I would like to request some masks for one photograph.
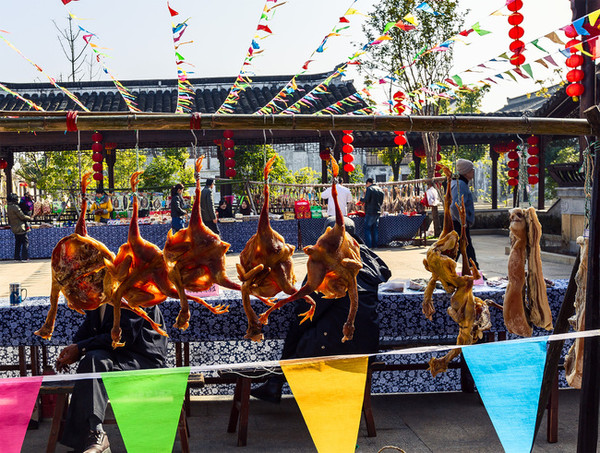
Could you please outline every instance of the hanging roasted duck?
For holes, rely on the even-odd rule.
[[[241,288],[243,305],[248,319],[248,327],[244,338],[259,341],[263,340],[262,325],[267,323],[267,317],[263,315],[261,321],[251,306],[250,294],[261,298],[271,298],[282,291],[289,295],[297,293],[294,284],[296,279],[293,269],[293,255],[295,247],[286,243],[283,237],[271,228],[269,217],[269,192],[268,175],[277,156],[273,156],[267,163],[264,170],[265,185],[264,190],[264,201],[260,215],[257,232],[250,238],[240,255],[240,262],[237,266],[238,275],[242,284]],[[307,296],[306,301],[312,304],[311,309],[304,314],[303,320],[310,319],[314,312],[314,301]],[[268,305],[274,305],[268,301]]]
[[[341,341],[344,342],[352,339],[354,331],[354,321],[358,307],[358,297],[356,277],[362,266],[360,255],[360,249],[357,241],[346,232],[342,213],[337,198],[335,179],[338,175],[339,168],[335,160],[331,157],[332,170],[334,178],[332,185],[332,197],[335,206],[336,222],[333,228],[329,227],[320,237],[314,246],[307,246],[303,250],[309,257],[307,263],[307,283],[293,295],[276,303],[261,316],[261,322],[266,323],[269,315],[273,310],[278,309],[287,303],[302,298],[307,299],[308,295],[315,291],[321,292],[327,298],[342,298],[348,291],[350,302],[350,307],[348,317],[343,327],[343,337]],[[314,311],[314,306],[304,315],[304,320],[311,317]]]
[[[91,179],[92,171],[83,175],[81,185],[82,202],[80,215],[74,233],[61,239],[54,248],[51,257],[52,281],[50,300],[51,306],[44,324],[35,334],[45,339],[50,339],[52,335],[56,318],[59,294],[62,292],[67,302],[68,307],[84,315],[84,310],[93,310],[110,301],[104,295],[104,282],[106,271],[105,262],[113,262],[114,254],[101,242],[87,235],[87,231],[85,219],[87,208],[86,190]],[[166,333],[144,313],[135,311],[141,316],[152,324],[153,328],[162,334]],[[123,302],[124,308],[130,308],[127,303]]]
[[[228,307],[221,305],[213,306],[198,297],[191,297],[186,294],[185,290],[196,292],[207,290],[215,283],[223,287],[239,291],[241,290],[241,286],[230,280],[226,274],[225,267],[225,255],[231,245],[221,240],[219,236],[203,224],[200,212],[200,171],[202,167],[203,156],[196,160],[196,185],[195,198],[188,227],[180,230],[174,234],[169,230],[163,253],[167,265],[169,279],[175,286],[181,302],[181,309],[174,326],[184,330],[189,326],[189,312],[188,297],[202,304],[214,314],[220,314],[228,311]]]

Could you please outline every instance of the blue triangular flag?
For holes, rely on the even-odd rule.
[[[473,377],[479,393],[504,449],[508,453],[529,453],[532,447],[544,367],[545,365],[547,337],[540,337],[539,339],[489,343],[462,348],[462,352]]]

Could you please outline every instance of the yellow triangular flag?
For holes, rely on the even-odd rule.
[[[600,10],[597,10],[589,14],[588,18],[589,18],[590,25],[595,26],[599,16],[600,16]]]
[[[418,26],[418,22],[416,17],[410,13],[405,16],[404,16],[403,20],[410,23],[415,26]]]
[[[583,44],[581,43],[573,46],[573,48],[577,49],[577,50],[586,55],[592,58],[593,58],[593,55],[587,52],[583,49]]]
[[[280,364],[302,414],[318,452],[350,453],[355,451],[365,390],[368,356],[349,358],[336,358],[303,359],[283,361]]]

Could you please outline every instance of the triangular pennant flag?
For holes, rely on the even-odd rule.
[[[534,341],[528,340],[488,343],[462,348],[462,352],[486,409],[506,453],[530,453],[533,444],[538,405],[546,354],[547,337],[542,337]]]
[[[512,74],[510,70],[509,71],[505,71],[504,74],[506,74],[512,78],[515,82],[517,81],[514,75]]]
[[[585,16],[578,19],[572,23],[573,26],[579,35],[584,36],[586,36],[590,34],[584,27],[584,26],[586,18]]]
[[[0,379],[0,437],[2,440],[2,451],[8,453],[20,453],[28,425],[42,381],[42,376],[12,378]]]
[[[593,12],[588,15],[589,19],[589,22],[591,26],[595,26],[599,16],[600,16],[600,9]]]
[[[556,32],[553,31],[545,35],[545,37],[549,39],[555,43],[560,45],[564,45],[565,43],[560,39],[556,33]]]
[[[513,69],[513,71],[523,78],[526,79],[528,78],[527,75],[524,74],[519,67],[517,67]]]
[[[532,79],[533,77],[532,69],[530,65],[530,64],[524,64],[520,67],[523,68]]]
[[[170,7],[169,3],[167,1],[167,6],[170,13],[171,17],[177,16],[179,13]]]
[[[483,31],[480,27],[479,21],[472,26],[472,27],[475,32],[480,36],[483,36],[491,33],[490,31],[484,30]]]
[[[413,15],[409,13],[403,18],[405,21],[410,23],[415,26],[418,26],[418,22],[416,17]]]
[[[544,52],[547,53],[547,51],[538,44],[539,39],[534,39],[536,40],[531,41],[531,45],[532,44],[539,49]]]
[[[145,452],[172,452],[174,441],[190,370],[188,366],[177,368],[139,370],[131,371],[102,373],[102,379],[112,406],[125,445],[128,453]]]
[[[317,450],[321,452],[355,452],[365,388],[368,356],[354,358],[306,359],[283,361],[280,364],[303,416]],[[340,382],[345,383],[341,387]]]
[[[549,55],[542,58],[554,66],[558,66],[558,65],[555,61],[551,55]]]
[[[463,82],[460,76],[456,75],[450,77],[452,77],[452,78],[456,83],[459,86],[463,85]]]
[[[538,63],[540,64],[546,68],[548,68],[548,64],[541,58],[539,59],[538,59],[533,62]]]

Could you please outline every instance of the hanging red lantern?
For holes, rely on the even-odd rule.
[[[538,145],[539,143],[539,137],[533,135],[527,138],[527,143],[530,145]]]
[[[407,142],[407,141],[404,135],[397,135],[394,139],[394,143],[398,146],[404,146]]]
[[[510,160],[507,164],[509,168],[517,169],[519,166],[519,162],[516,160]]]
[[[235,177],[237,173],[235,169],[231,168],[228,168],[225,172],[225,174],[227,178],[231,178]]]
[[[348,134],[342,136],[342,142],[345,144],[349,144],[353,143],[354,139],[352,135]]]
[[[226,159],[230,159],[234,157],[235,157],[235,151],[232,149],[226,149],[223,154]]]
[[[518,146],[518,144],[516,142],[512,141],[507,146],[508,149],[511,150],[516,150]]]
[[[508,21],[510,25],[514,26],[519,25],[523,22],[523,16],[522,14],[518,12],[514,12],[508,17]]]
[[[518,180],[513,178],[512,178],[507,181],[510,186],[517,186],[518,184]]]
[[[539,153],[539,147],[537,146],[531,146],[528,151],[529,155],[538,155]]]
[[[529,175],[536,175],[540,172],[539,171],[538,167],[534,166],[531,166],[527,168],[527,171]]]
[[[440,152],[437,152],[436,157],[436,161],[438,162],[442,160],[442,156]]]
[[[509,178],[518,178],[519,174],[519,171],[515,169],[510,169],[507,174],[508,174]]]
[[[584,88],[583,84],[579,83],[573,83],[566,87],[566,92],[568,96],[573,98],[574,101],[577,101],[579,96],[581,96],[584,92]]]
[[[349,144],[344,144],[342,148],[343,153],[347,153],[345,154],[351,153],[355,150],[354,149],[353,145]]]
[[[92,134],[92,140],[95,142],[101,142],[103,139],[103,137],[101,133],[97,132],[94,132],[96,133]]]
[[[355,167],[353,163],[346,163],[344,166],[344,170],[348,173],[350,173],[355,170]]]
[[[96,172],[102,172],[102,167],[103,169],[102,163],[97,163],[99,162],[92,164],[92,169]]]
[[[574,38],[578,36],[579,34],[575,28],[572,24],[568,25],[561,29],[565,32],[565,35],[569,38]]]
[[[352,163],[354,160],[354,156],[353,158],[352,154],[344,154],[342,160],[346,163]]]
[[[508,152],[508,158],[512,160],[518,159],[519,156],[517,152],[513,150],[513,151]]]
[[[223,141],[223,145],[226,149],[229,148],[233,148],[235,144],[235,142],[231,139],[226,139]]]
[[[521,27],[517,25],[518,26],[514,26],[510,29],[508,34],[511,39],[516,40],[517,40],[523,37],[524,33],[524,29]]]
[[[578,54],[573,54],[567,58],[566,62],[566,66],[571,68],[575,68],[579,66],[583,65],[584,59],[582,55]]]
[[[92,160],[95,162],[99,163],[103,161],[103,157],[101,153],[94,153],[92,156]]]
[[[517,67],[523,65],[525,61],[525,57],[522,53],[525,49],[525,44],[520,40],[524,35],[524,30],[520,25],[523,21],[523,15],[518,11],[522,8],[523,4],[522,0],[508,0],[506,6],[512,13],[508,18],[508,22],[512,27],[508,32],[509,38],[513,40],[509,46],[509,50],[514,53],[509,59],[511,64]]]
[[[223,135],[224,138],[227,139],[231,139],[234,135],[233,131],[231,130],[224,130]]]
[[[406,97],[404,93],[400,91],[397,91],[393,96],[394,104],[393,108],[396,112],[399,116],[400,115],[404,112],[406,108],[403,104],[403,102],[405,98]]]
[[[319,156],[323,161],[329,161],[331,156],[330,150],[331,149],[327,147],[320,151]]]
[[[568,41],[565,46],[566,49],[569,49],[572,54],[576,54],[578,51],[579,50],[575,47],[580,44],[581,44],[581,41],[578,39],[572,39]]]
[[[225,166],[229,168],[234,168],[236,163],[235,160],[230,158],[225,161]]]
[[[537,166],[539,162],[539,158],[536,156],[531,156],[527,159],[527,163],[532,166]]]
[[[420,147],[416,148],[415,148],[413,152],[413,155],[419,158],[424,158],[426,154],[424,148]]]
[[[93,179],[97,181],[101,181],[103,178],[103,174],[101,172],[97,172],[93,174]]]
[[[528,179],[529,184],[533,185],[538,184],[539,180],[538,176],[532,175],[534,176],[529,176]]]
[[[103,147],[101,143],[93,143],[92,146],[92,151],[95,153],[101,153],[103,149]]]
[[[522,54],[515,54],[510,57],[510,63],[517,67],[523,65],[526,60],[524,55]]]
[[[522,0],[509,0],[506,5],[508,10],[514,12],[518,11],[518,10],[522,9],[523,5],[523,4]]]
[[[0,170],[3,170],[7,168],[8,164],[8,162],[4,159],[0,158]]]
[[[585,72],[580,69],[573,69],[568,72],[566,77],[569,82],[580,82],[584,77],[584,73]]]
[[[510,51],[516,54],[520,54],[524,49],[525,45],[523,41],[517,40],[515,40],[510,43],[509,48]]]
[[[93,152],[92,156],[92,160],[95,162],[92,167],[95,172],[93,176],[94,180],[99,181],[103,181],[102,167],[103,156],[102,152],[105,146],[101,142],[103,139],[102,133],[96,132],[92,134],[92,139],[94,142],[91,147]]]
[[[353,131],[351,130],[343,130],[342,132],[345,134],[352,134]]]

